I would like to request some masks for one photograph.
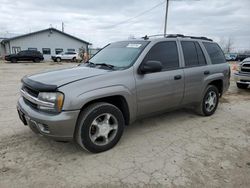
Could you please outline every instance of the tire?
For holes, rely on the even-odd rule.
[[[213,85],[209,85],[206,89],[204,95],[200,104],[198,105],[196,110],[199,115],[206,116],[211,116],[216,110],[218,105],[219,99],[219,93],[217,87],[216,87]]]
[[[36,58],[32,61],[38,63],[41,61],[39,58]]]
[[[240,89],[247,89],[248,88],[248,84],[237,83],[237,87]]]
[[[75,56],[72,60],[72,62],[76,62],[76,58]]]
[[[113,105],[108,103],[100,102],[101,103],[96,103],[89,106],[84,110],[83,110],[79,116],[75,133],[75,141],[79,144],[81,148],[93,153],[97,153],[106,151],[112,148],[117,144],[121,137],[123,133],[125,123],[123,115],[121,111],[117,107]]]
[[[13,63],[17,63],[17,59],[16,58],[12,58],[11,61]]]
[[[57,62],[61,62],[61,58],[57,57],[55,61]]]

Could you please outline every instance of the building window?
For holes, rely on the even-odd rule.
[[[37,51],[37,48],[28,48],[28,50],[33,51]]]
[[[64,51],[62,50],[64,49],[58,48],[56,48],[55,50],[55,54],[59,54]]]
[[[16,54],[21,51],[21,47],[12,47],[12,53],[15,54]]]
[[[44,55],[50,55],[51,53],[51,49],[49,48],[42,48],[42,51]]]
[[[68,52],[75,52],[75,49],[67,49]]]

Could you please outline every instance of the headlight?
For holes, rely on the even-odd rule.
[[[38,96],[38,100],[42,101],[44,103],[38,105],[38,108],[42,110],[54,112],[61,112],[63,104],[64,99],[64,95],[62,93],[58,92],[40,92]]]

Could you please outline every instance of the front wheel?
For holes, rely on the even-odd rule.
[[[237,83],[237,87],[240,89],[247,89],[248,88],[248,84]]]
[[[116,145],[120,139],[122,135],[124,128],[125,123],[123,115],[121,111],[115,106],[111,104],[102,102],[100,103],[96,103],[91,105],[81,112],[78,120],[75,134],[75,138],[77,142],[82,148],[94,153],[102,152],[110,149]]]
[[[35,58],[33,61],[33,62],[38,63],[41,61],[40,58]]]
[[[204,116],[209,116],[213,114],[216,110],[218,105],[219,99],[219,93],[217,87],[216,87],[213,85],[209,85],[206,89],[202,100],[198,107],[197,108],[197,113]]]
[[[17,63],[17,59],[16,58],[12,58],[11,61],[13,63]]]

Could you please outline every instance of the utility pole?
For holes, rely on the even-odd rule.
[[[167,22],[168,14],[169,0],[166,0],[166,7],[165,20],[164,32],[164,36],[166,36],[167,32]]]
[[[62,22],[62,32],[64,32],[64,22]]]

